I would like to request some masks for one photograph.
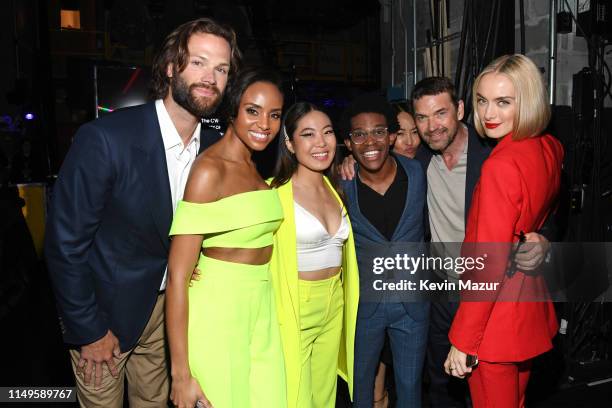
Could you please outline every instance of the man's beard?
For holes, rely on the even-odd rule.
[[[172,96],[175,102],[196,117],[199,118],[207,117],[213,114],[221,101],[221,97],[219,89],[215,86],[202,83],[196,83],[188,85],[185,80],[175,73],[170,81]],[[210,97],[194,97],[191,91],[195,88],[205,88],[215,93],[215,95]]]
[[[436,143],[442,143],[442,145],[436,146],[432,146],[431,140],[432,138],[431,133],[428,133],[424,139],[431,149],[436,151],[442,153],[452,144],[456,136],[457,128],[455,128],[455,132],[453,133],[447,128],[443,128],[437,131],[447,136],[445,139],[440,140]]]

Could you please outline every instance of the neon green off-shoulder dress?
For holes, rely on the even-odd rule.
[[[198,381],[204,392],[215,408],[286,407],[286,384],[281,342],[270,278],[269,264],[255,265],[227,262],[200,255],[198,266],[201,275],[199,281],[194,281],[189,288],[188,343],[188,356],[192,374]],[[276,190],[257,190],[230,196],[214,202],[201,204],[181,201],[178,205],[169,235],[194,234],[204,235],[203,247],[262,248],[273,244],[273,235],[284,217]]]

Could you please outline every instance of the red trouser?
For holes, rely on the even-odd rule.
[[[531,366],[531,359],[524,362],[514,363],[492,363],[480,361],[471,374],[468,379],[471,396],[474,408],[523,408],[525,404],[525,392],[529,378]]]

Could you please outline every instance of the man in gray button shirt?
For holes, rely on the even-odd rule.
[[[461,122],[464,115],[464,102],[457,98],[454,87],[450,79],[443,77],[431,77],[422,80],[415,85],[411,96],[416,126],[422,139],[429,148],[420,148],[415,158],[421,163],[427,176],[427,205],[429,224],[425,226],[432,243],[461,243],[464,238],[466,221],[471,203],[472,193],[480,175],[481,167],[493,148],[484,139],[480,138],[472,127]],[[449,377],[444,371],[443,364],[450,348],[448,332],[458,306],[457,302],[432,302],[431,310],[427,357],[427,368],[430,379],[430,398],[432,407],[465,407],[467,402],[467,387],[464,381]],[[536,233],[529,233],[525,235],[529,242],[541,242],[545,245],[534,245],[530,251],[518,253],[516,258],[517,264],[522,270],[533,270],[542,262],[547,244],[546,238]]]

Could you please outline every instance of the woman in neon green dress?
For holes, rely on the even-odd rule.
[[[280,126],[283,98],[278,77],[266,71],[250,70],[240,74],[228,92],[228,128],[222,139],[197,158],[191,171],[183,199],[177,207],[170,235],[174,236],[170,251],[166,295],[166,321],[172,366],[171,400],[179,407],[209,406],[217,408],[286,407],[284,363],[268,265],[272,252],[273,234],[284,217],[276,191],[269,188],[259,175],[251,158],[252,151],[262,151],[277,134]],[[200,280],[189,282],[195,267],[200,271]]]
[[[342,376],[347,382],[352,395],[354,335],[359,295],[359,279],[352,231],[346,210],[330,179],[326,177],[336,153],[336,137],[329,117],[312,104],[301,102],[289,108],[283,122],[276,173],[271,185],[277,189],[283,208],[285,218],[275,236],[274,252],[271,267],[287,373],[287,397],[289,407],[308,408],[335,408],[337,375]]]

